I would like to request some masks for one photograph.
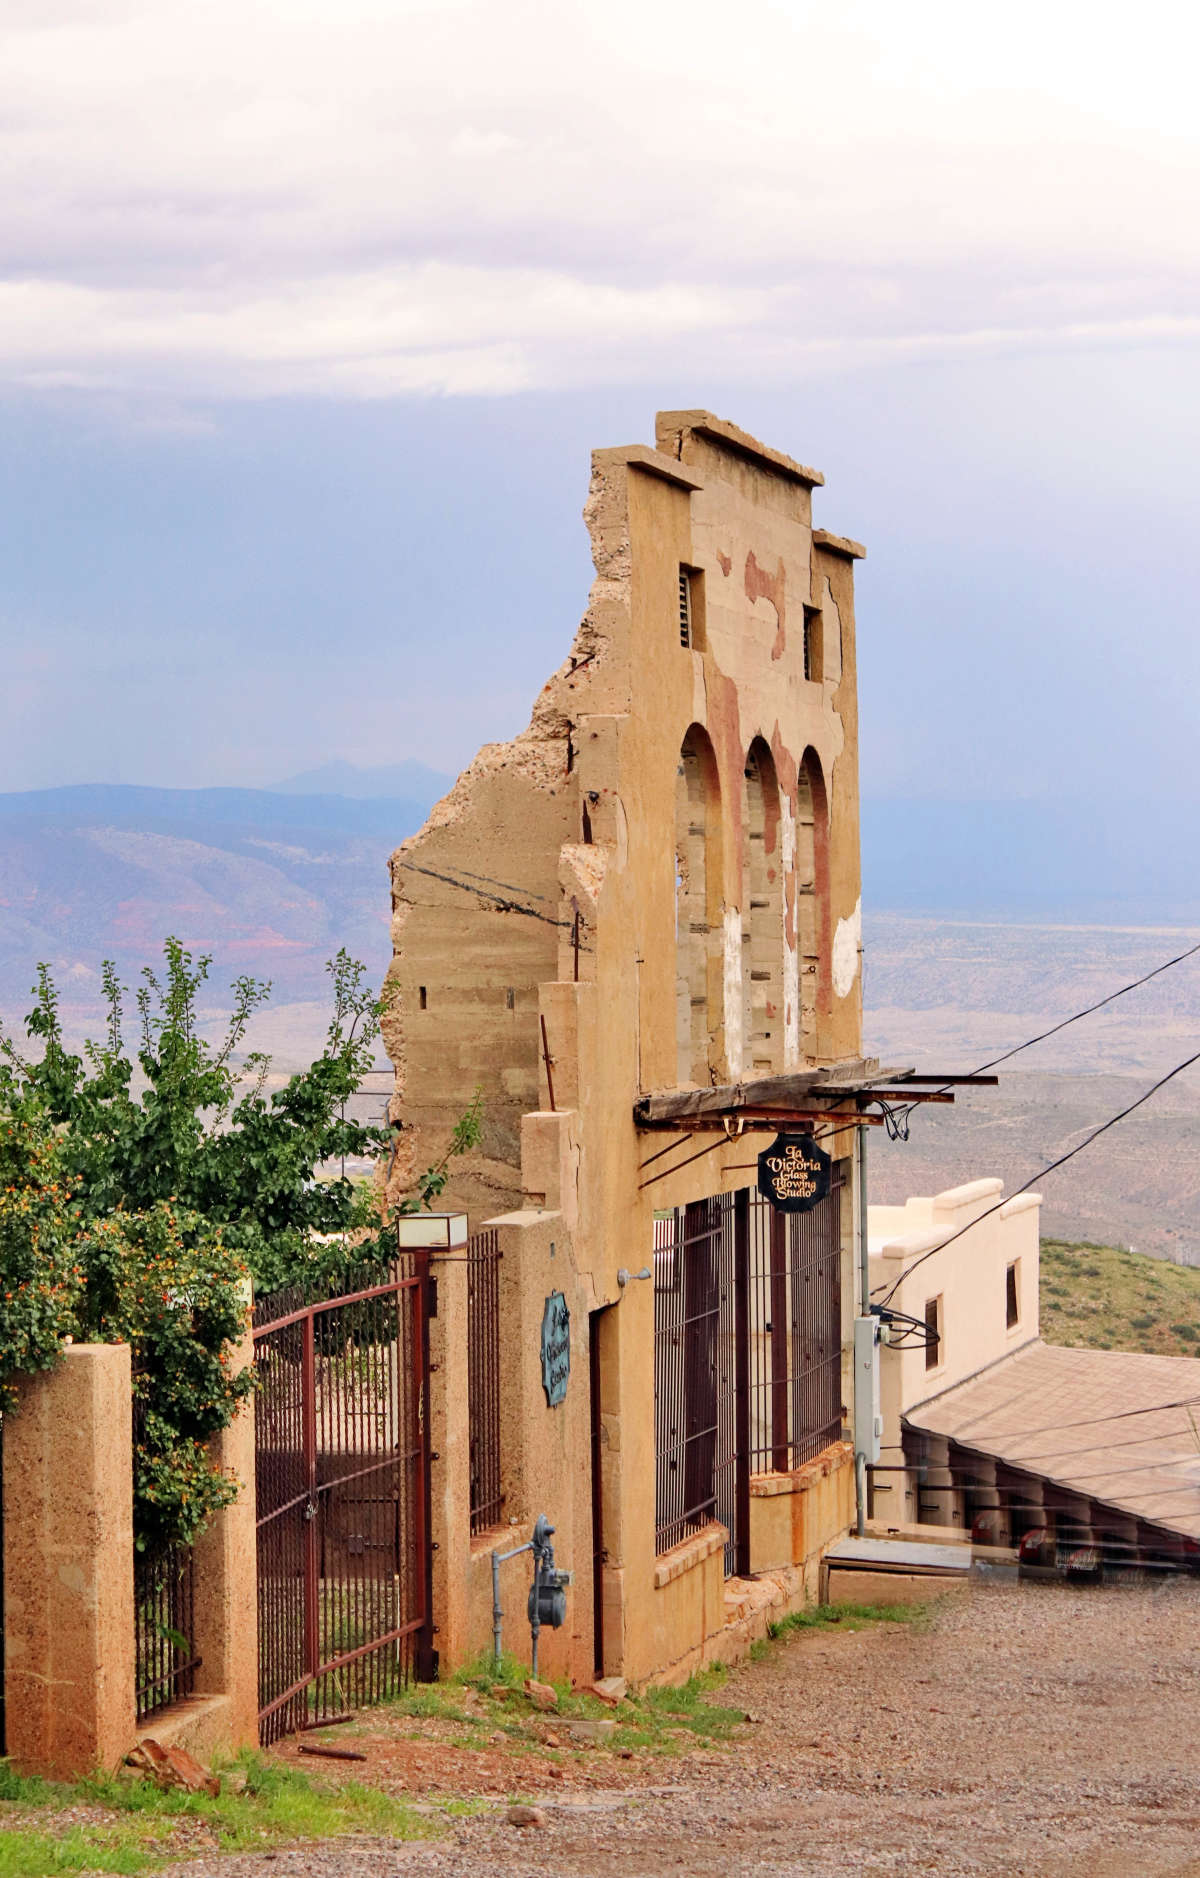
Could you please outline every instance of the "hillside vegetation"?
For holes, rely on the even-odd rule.
[[[1047,1343],[1077,1347],[1130,1350],[1166,1355],[1200,1356],[1200,1270],[1111,1247],[1043,1240],[1041,1244],[1041,1333]]]

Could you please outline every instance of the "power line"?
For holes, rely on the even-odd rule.
[[[1015,1466],[1047,1459],[1053,1459],[1058,1462],[1072,1458],[1101,1452],[1108,1453],[1135,1446],[1143,1447],[1148,1443],[1160,1438],[1154,1435],[1142,1434],[1123,1441],[1101,1441],[1067,1449],[1050,1449],[1038,1451],[1032,1454],[1004,1455],[1005,1464]],[[1160,1412],[1154,1409],[1136,1411],[1142,1413]],[[961,1446],[972,1446],[969,1441],[963,1440]]]
[[[1200,1403],[1200,1394],[1161,1403],[1140,1406],[1106,1415],[1090,1415],[1071,1422],[1057,1422],[1029,1429],[1024,1428],[996,1433],[988,1431],[986,1438],[989,1442],[1011,1438],[1021,1438],[1042,1434],[1049,1434],[1080,1427],[1094,1428],[1103,1423],[1129,1419],[1137,1416],[1162,1412],[1169,1409],[1189,1407]],[[912,1426],[916,1433],[949,1440],[964,1446],[976,1445],[963,1431],[939,1431],[923,1428],[917,1424]],[[1078,1452],[1089,1451],[1081,1448]]]
[[[1158,1461],[1147,1460],[1125,1467],[1099,1470],[1063,1476],[1073,1485],[1090,1481],[1120,1479],[1131,1475],[1139,1477],[1148,1472],[1187,1466],[1195,1468],[1200,1461],[1200,1454],[1194,1449],[1189,1453]],[[1200,1490],[1200,1473],[1187,1484],[1194,1490]]]
[[[1049,1038],[1148,982],[1175,966],[1200,953],[1200,941],[1178,955],[1161,963],[1143,975],[987,1062],[980,1065],[971,1074],[980,1075],[997,1067],[1018,1054]],[[898,1119],[895,1126],[901,1127],[919,1104],[910,1103],[901,1110],[892,1112]],[[945,1085],[938,1093],[946,1093],[952,1085]]]
[[[1076,1156],[1104,1133],[1129,1116],[1178,1074],[1200,1061],[1200,1052],[1196,1052],[1169,1071],[1133,1102],[1093,1130],[1084,1140],[1032,1176],[1011,1195],[988,1208],[973,1221],[921,1255],[900,1273],[884,1296],[882,1303],[886,1305],[905,1278],[928,1258],[943,1250],[978,1224]]]

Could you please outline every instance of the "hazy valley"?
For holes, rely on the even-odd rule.
[[[271,978],[275,990],[250,1042],[271,1052],[279,1076],[309,1058],[327,1025],[324,961],[343,944],[379,979],[389,958],[387,855],[420,822],[449,781],[413,764],[373,773],[329,766],[271,790],[176,791],[95,786],[0,797],[0,1014],[10,1032],[26,1009],[37,960],[52,964],[69,1033],[77,1040],[98,1029],[100,961],[111,956],[127,984],[158,957],[165,933],[213,954],[211,1020],[218,1024],[226,985],[241,972]],[[1073,922],[1024,909],[1049,891],[1047,874],[1027,871],[1013,890],[1026,916],[910,910],[876,910],[909,876],[895,842],[896,817],[867,805],[864,818],[865,1046],[886,1061],[936,1072],[972,1069],[1196,942],[1200,932],[1164,918],[1159,895],[1120,902],[1120,920],[1087,922],[1072,899]],[[1012,1191],[1191,1052],[1200,1027],[1200,956],[1002,1067],[999,1088],[963,1092],[954,1106],[927,1107],[913,1117],[907,1143],[873,1129],[869,1148],[872,1195],[886,1201],[993,1173]],[[1043,1185],[1045,1230],[1053,1236],[1134,1245],[1138,1250],[1200,1264],[1200,1074],[1183,1075]],[[913,881],[933,892],[939,843],[950,840],[941,808],[924,818],[919,804],[908,817],[909,865]],[[980,902],[985,884],[954,864],[951,844],[941,874],[959,900]],[[368,1104],[379,1108],[386,1078]]]

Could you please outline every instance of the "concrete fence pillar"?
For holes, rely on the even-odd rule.
[[[238,1498],[211,1519],[194,1546],[194,1604],[193,1645],[200,1662],[194,1676],[196,1696],[224,1696],[225,1702],[206,1732],[215,1744],[237,1748],[258,1744],[258,1663],[255,1452],[254,1395],[245,1398],[231,1424],[212,1440],[211,1455],[218,1468],[238,1480]],[[248,1307],[245,1335],[231,1353],[235,1370],[252,1367],[254,1354]]]
[[[470,1492],[468,1314],[468,1219],[465,1213],[423,1213],[398,1216],[397,1231],[398,1248],[426,1263],[430,1281],[428,1331],[428,1424],[423,1434],[429,1455],[429,1540],[432,1548],[431,1619],[434,1646],[442,1671],[458,1666],[470,1653]]]
[[[63,1778],[116,1766],[133,1743],[135,1713],[130,1351],[127,1345],[71,1345],[58,1368],[19,1381],[19,1406],[4,1422],[5,1689],[8,1754],[18,1772]]]
[[[436,1286],[436,1314],[429,1320],[429,1430],[431,1481],[432,1592],[435,1629],[434,1642],[443,1670],[460,1665],[472,1655],[470,1628],[470,1472],[468,1394],[468,1270],[463,1250],[450,1254],[431,1254],[430,1271]]]

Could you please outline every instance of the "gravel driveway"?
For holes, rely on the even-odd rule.
[[[733,1672],[718,1698],[760,1717],[725,1748],[708,1746],[646,1765],[644,1786],[605,1778],[606,1750],[584,1750],[536,1798],[547,1823],[520,1831],[508,1823],[502,1802],[434,1846],[342,1841],[271,1855],[205,1858],[174,1869],[190,1878],[362,1878],[561,1878],[657,1873],[736,1878],[753,1873],[842,1878],[850,1874],[1008,1874],[1018,1878],[1200,1878],[1200,1582],[1170,1579],[1155,1586],[1099,1589],[979,1584],[939,1606],[928,1629],[894,1625],[800,1634]]]

